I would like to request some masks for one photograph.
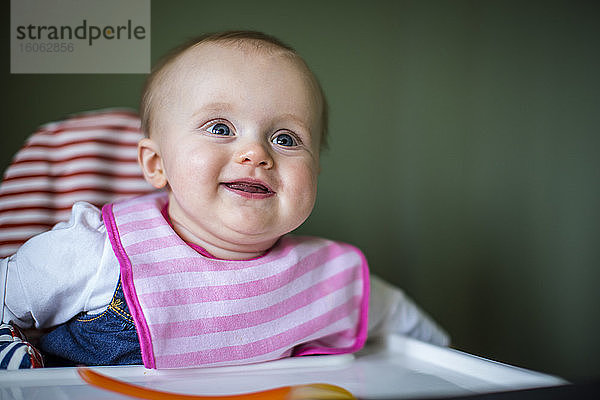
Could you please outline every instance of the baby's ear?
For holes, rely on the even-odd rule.
[[[163,188],[167,183],[167,181],[161,157],[159,151],[159,146],[152,139],[144,138],[139,141],[138,146],[138,161],[142,169],[146,181],[156,188]]]

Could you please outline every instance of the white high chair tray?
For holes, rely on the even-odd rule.
[[[94,367],[95,371],[129,382],[164,391],[200,395],[226,395],[259,391],[282,386],[313,383],[329,383],[344,387],[359,398],[410,398],[463,395],[558,385],[567,383],[559,378],[491,361],[451,349],[438,347],[404,337],[393,335],[381,343],[370,345],[356,355],[340,355],[291,358],[259,364],[230,367],[167,370],[149,370],[139,366]],[[126,399],[130,398],[88,385],[78,375],[75,368],[49,368],[41,370],[0,371],[0,399]]]

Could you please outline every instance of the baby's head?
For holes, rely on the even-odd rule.
[[[158,188],[169,186],[169,215],[176,231],[186,240],[202,246],[217,257],[233,259],[251,258],[269,249],[282,235],[296,229],[309,215],[315,203],[320,149],[324,145],[327,125],[326,101],[317,80],[300,57],[291,49],[272,37],[254,32],[229,32],[203,37],[179,49],[156,68],[148,79],[141,105],[142,127],[147,137],[139,143],[139,159],[147,181]]]

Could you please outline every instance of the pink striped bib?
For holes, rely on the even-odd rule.
[[[283,357],[316,354],[337,354],[357,351],[363,346],[367,334],[368,282],[368,267],[363,254],[353,246],[318,238],[286,235],[265,255],[254,260],[238,261],[214,259],[201,255],[176,234],[161,212],[167,201],[167,194],[158,193],[104,206],[102,213],[109,237],[120,265],[124,293],[138,332],[144,364],[147,368],[168,368],[233,365],[275,360]]]

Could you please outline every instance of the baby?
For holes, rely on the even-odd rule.
[[[101,211],[86,203],[75,203],[70,220],[29,240],[11,257],[0,263],[0,295],[5,287],[2,322],[11,322],[19,327],[56,328],[41,338],[39,346],[49,364],[60,365],[144,364],[148,369],[243,364],[311,354],[337,354],[358,351],[368,337],[394,332],[443,345],[448,343],[446,334],[397,289],[369,275],[364,255],[353,246],[319,238],[288,235],[308,218],[315,204],[320,152],[327,139],[327,105],[319,82],[296,52],[273,37],[257,32],[226,32],[202,37],[174,52],[151,73],[144,91],[140,110],[145,137],[138,145],[138,158],[146,180],[160,191],[153,194],[106,205]]]

